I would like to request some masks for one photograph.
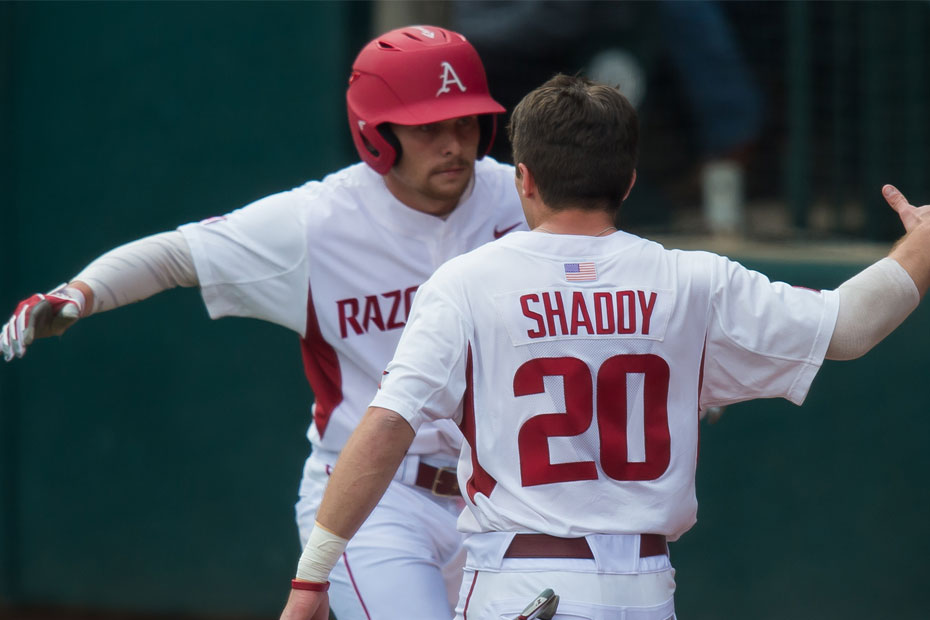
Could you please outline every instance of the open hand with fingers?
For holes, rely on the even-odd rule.
[[[63,284],[47,294],[35,294],[20,302],[9,320],[0,331],[0,348],[6,361],[23,357],[27,348],[34,339],[63,334],[70,326],[80,318],[84,310],[85,298],[82,292],[75,288]]]
[[[908,273],[914,282],[921,297],[930,289],[930,205],[918,206],[912,205],[898,189],[890,184],[882,187],[883,195],[888,203],[896,212],[901,220],[907,234],[895,244],[889,256],[898,262]]]
[[[921,224],[930,224],[930,205],[916,207],[908,202],[904,195],[893,185],[888,184],[882,187],[883,195],[888,203],[898,214],[906,231],[910,232],[915,228]]]

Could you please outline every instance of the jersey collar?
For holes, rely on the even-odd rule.
[[[371,174],[377,177],[376,183],[383,194],[382,204],[374,205],[371,211],[372,217],[376,219],[380,225],[397,234],[408,237],[423,239],[436,239],[450,226],[454,226],[462,211],[467,209],[466,203],[470,200],[474,193],[477,172],[477,168],[456,207],[450,214],[443,218],[421,212],[408,206],[397,199],[388,189],[382,176],[369,169]]]

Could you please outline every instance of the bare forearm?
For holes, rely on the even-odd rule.
[[[906,232],[905,236],[893,247],[889,257],[897,261],[908,273],[914,282],[922,298],[930,286],[930,204],[916,207],[910,203],[898,189],[891,185],[885,185],[882,189],[882,193],[889,205],[899,216]]]
[[[402,417],[390,410],[370,407],[363,420],[353,433],[339,457],[326,490],[307,544],[298,563],[297,580],[320,583],[327,581],[329,573],[343,552],[348,542],[371,512],[384,493],[413,439],[414,431]]]
[[[390,410],[371,407],[352,435],[340,455],[329,482],[316,520],[323,527],[344,538],[351,538],[377,504],[393,477],[414,437],[414,431],[403,417]]]

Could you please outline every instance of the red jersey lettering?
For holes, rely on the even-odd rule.
[[[362,334],[363,330],[356,317],[359,312],[359,300],[350,298],[337,301],[341,337],[346,338],[348,334],[347,326],[351,326],[353,330],[356,334]]]
[[[640,304],[640,309],[643,317],[642,324],[642,334],[649,334],[651,316],[654,309],[657,297],[657,292],[651,292],[648,304],[646,301],[644,291],[637,291]]]
[[[524,329],[526,336],[533,339],[546,337],[641,334],[645,336],[650,334],[651,323],[658,299],[658,293],[654,291],[632,290],[623,290],[611,292],[601,291],[555,290],[524,294],[519,297],[520,314],[530,321]]]
[[[596,333],[600,335],[614,333],[615,327],[615,319],[613,305],[613,297],[609,293],[601,292],[596,292],[594,295],[594,305]]]
[[[532,311],[529,307],[529,302],[532,301],[537,304],[539,303],[539,296],[534,294],[520,296],[520,301],[524,316],[536,321],[537,326],[535,330],[527,330],[527,335],[531,338],[538,338],[546,335],[545,327],[542,315]]]
[[[563,301],[559,292],[544,292],[542,295],[543,304],[548,326],[548,333],[550,336],[567,333],[567,325]],[[556,316],[559,320],[559,325],[561,329],[557,332],[555,321]],[[553,307],[553,298],[556,304]]]
[[[633,291],[618,291],[616,294],[617,308],[617,334],[628,334],[636,332],[636,299]]]
[[[373,324],[382,332],[385,328],[381,313],[380,304],[376,295],[370,295],[365,297],[365,306],[363,322],[364,328],[366,332],[370,330],[370,325]]]
[[[579,291],[574,291],[572,299],[572,313],[571,330],[570,332],[573,336],[578,334],[579,327],[584,327],[588,334],[594,335],[594,331],[588,311],[583,293]]]
[[[413,298],[418,286],[414,286],[403,290],[399,289],[378,294],[372,294],[357,298],[349,298],[336,301],[341,338],[347,338],[352,333],[359,335],[375,330],[383,332],[404,327],[409,314]],[[382,297],[384,301],[382,306]]]
[[[401,304],[401,290],[396,290],[381,294],[383,295],[381,296],[392,300],[392,303],[387,324],[387,329],[394,329],[402,327],[405,325],[405,321],[399,321],[398,316]]]

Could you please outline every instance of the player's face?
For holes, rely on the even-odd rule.
[[[409,126],[401,125],[391,125],[401,145],[402,153],[399,161],[385,176],[385,182],[392,193],[400,200],[412,208],[435,215],[448,214],[456,205],[474,173],[474,166],[480,134],[477,116],[467,116],[424,125]]]

